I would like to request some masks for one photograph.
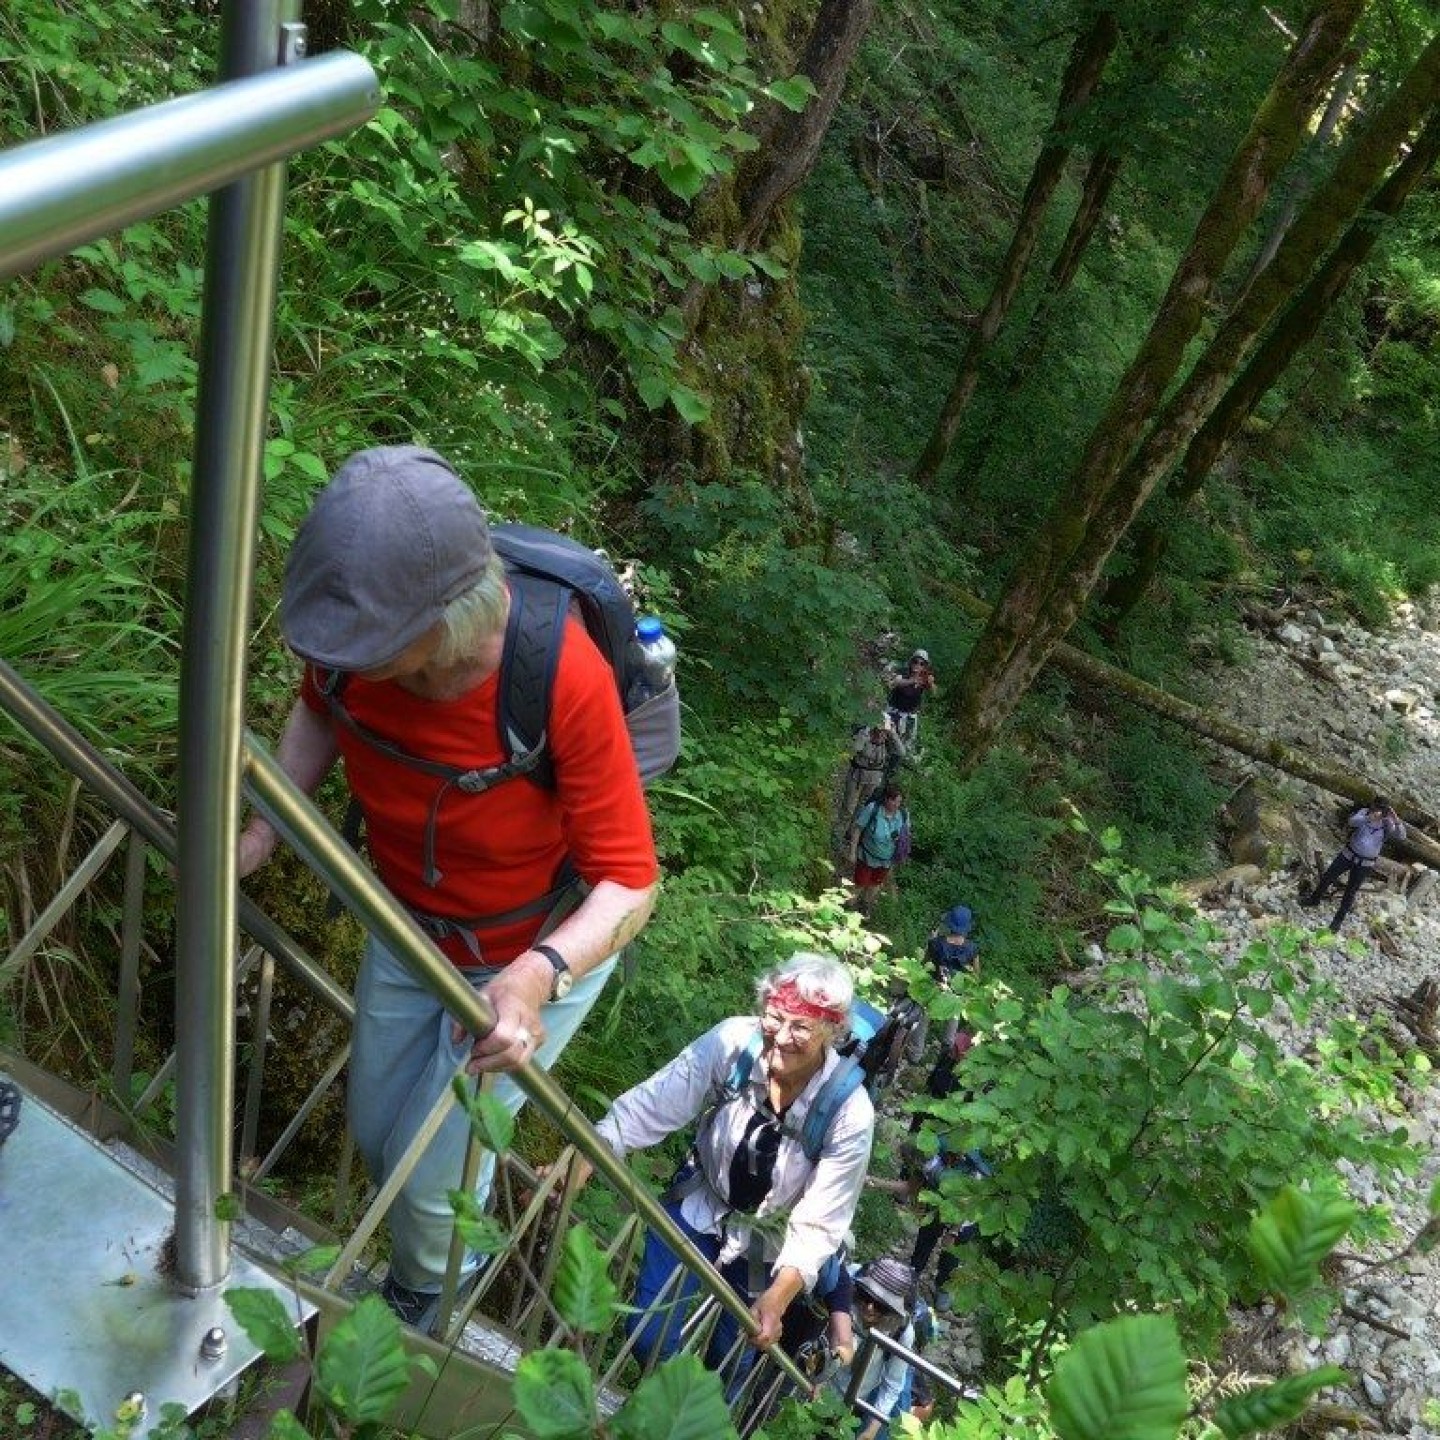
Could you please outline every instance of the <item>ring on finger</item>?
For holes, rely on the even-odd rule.
[[[533,1045],[534,1039],[528,1028],[520,1027],[516,1032],[516,1039],[522,1049],[528,1049]]]

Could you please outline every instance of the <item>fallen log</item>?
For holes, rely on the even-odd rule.
[[[1391,842],[1392,848],[1440,870],[1440,843],[1424,832],[1440,829],[1440,817],[1412,798],[1397,794],[1370,778],[1269,737],[1262,736],[1140,680],[1064,642],[1054,649],[1049,662],[1074,678],[1121,693],[1134,704],[1205,739],[1308,782],[1362,807],[1377,794],[1388,794],[1394,808],[1409,829],[1406,842]],[[942,581],[933,580],[929,583],[942,590],[965,612],[982,621],[988,618],[990,607],[975,595]]]
[[[1265,872],[1258,865],[1245,863],[1228,867],[1212,874],[1185,882],[1177,888],[1192,901],[1225,891],[1233,891],[1262,882],[1265,878]]]

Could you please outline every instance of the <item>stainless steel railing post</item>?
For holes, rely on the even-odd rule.
[[[247,645],[286,179],[284,160],[258,170],[215,193],[209,211],[181,674],[177,822],[179,846],[176,1009],[177,1069],[176,1284],[193,1294],[218,1286],[229,1272],[229,1228],[218,1207],[233,1184],[234,1024],[233,950],[237,924],[236,839],[240,813],[240,757]],[[281,57],[282,25],[298,18],[297,0],[230,0],[223,9],[220,80],[237,79],[276,67]]]

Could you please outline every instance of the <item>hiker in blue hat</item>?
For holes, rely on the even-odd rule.
[[[956,976],[979,969],[979,948],[971,938],[973,915],[969,907],[957,903],[945,912],[927,940],[925,958],[937,983],[948,989]],[[920,1063],[928,1035],[928,1016],[911,1034],[907,1056],[911,1063]],[[953,1017],[945,1023],[941,1038],[941,1055],[947,1054],[953,1046],[960,1023],[958,1017]]]

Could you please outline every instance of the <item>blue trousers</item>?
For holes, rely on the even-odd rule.
[[[348,1122],[368,1172],[377,1186],[384,1183],[437,1102],[467,1061],[471,1038],[451,1041],[452,1017],[388,950],[369,936],[356,987],[356,1014],[347,1088]],[[391,1271],[400,1283],[417,1291],[438,1292],[442,1284],[455,1220],[447,1192],[460,1186],[469,1136],[468,1115],[453,1105],[390,1209]],[[613,957],[577,981],[566,999],[544,1006],[546,1037],[532,1061],[548,1071],[593,1007],[616,963]],[[525,1095],[509,1076],[499,1075],[492,1093],[514,1114],[523,1107]],[[474,1190],[480,1205],[488,1198],[495,1158],[486,1152]],[[481,990],[492,973],[476,972],[467,978]]]
[[[681,1332],[690,1304],[700,1288],[698,1280],[683,1268],[674,1253],[654,1231],[647,1231],[634,1297],[635,1307],[647,1312],[676,1270],[682,1272],[678,1285],[669,1292],[665,1308],[655,1313],[630,1315],[626,1321],[627,1334],[639,1336],[634,1353],[643,1361],[653,1356],[662,1360],[674,1354],[680,1345]],[[703,1255],[713,1263],[721,1250],[722,1237],[696,1231],[683,1217],[679,1200],[665,1203],[666,1212]],[[735,1342],[740,1331],[737,1321],[726,1312],[721,1313],[707,1352],[707,1365],[716,1366]],[[748,1287],[748,1262],[743,1255],[723,1266],[721,1273],[746,1303],[753,1299]]]

